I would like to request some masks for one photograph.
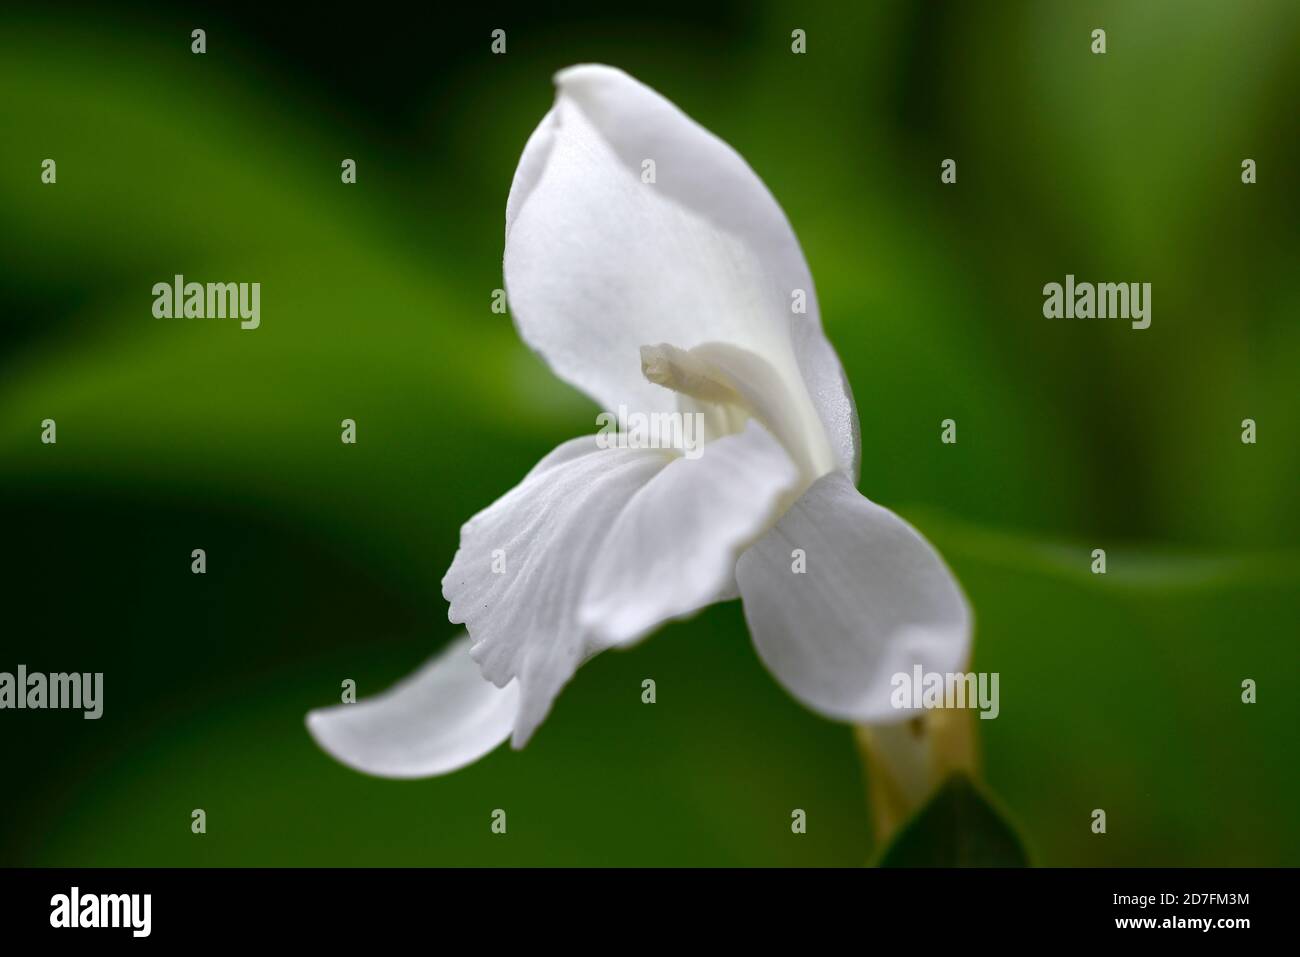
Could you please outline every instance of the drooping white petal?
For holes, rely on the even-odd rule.
[[[459,549],[441,584],[452,621],[464,623],[474,642],[471,653],[487,679],[501,686],[517,678],[521,686],[521,705],[512,740],[515,747],[522,747],[548,712],[556,695],[593,651],[577,623],[577,611],[593,555],[597,552],[614,520],[633,495],[672,460],[668,452],[650,449],[599,448],[596,435],[567,441],[540,462],[521,483],[462,527]]]
[[[517,683],[500,689],[483,678],[469,653],[469,636],[460,636],[413,674],[380,694],[358,702],[313,710],[306,717],[306,725],[319,746],[343,764],[371,775],[393,778],[419,778],[450,772],[478,760],[504,741],[513,726],[520,701]]]
[[[547,714],[556,695],[585,660],[614,644],[629,642],[662,621],[681,616],[719,599],[732,587],[735,556],[774,519],[782,496],[799,478],[783,448],[755,421],[742,433],[707,444],[698,459],[659,449],[601,448],[595,435],[572,440],[553,451],[515,488],[462,527],[460,548],[442,583],[452,621],[464,622],[474,641],[472,652],[486,678],[500,685],[517,678],[521,687],[521,705],[512,741],[521,748]]]
[[[513,315],[523,338],[546,358],[554,370],[610,410],[622,403],[640,411],[670,411],[675,400],[640,376],[639,346],[664,341],[685,350],[709,341],[727,343],[761,356],[785,381],[789,407],[818,451],[818,474],[832,467],[857,468],[856,413],[837,357],[823,335],[811,277],[791,227],[766,187],[737,153],[658,94],[616,69],[581,65],[558,74],[556,103],[526,144],[507,204],[505,278]],[[806,295],[807,313],[792,312],[795,289]]]
[[[958,585],[934,548],[898,516],[860,495],[846,475],[836,471],[815,482],[764,537],[742,555],[737,566],[737,579],[753,641],[761,659],[781,684],[805,706],[835,720],[890,723],[910,716],[890,705],[891,680],[896,673],[911,674],[916,663],[925,671],[954,672],[961,669],[970,650],[970,611]],[[807,569],[802,575],[794,572],[794,549],[803,549]]]
[[[603,645],[630,643],[663,622],[697,611],[732,591],[737,556],[774,521],[786,495],[799,483],[799,472],[778,441],[753,419],[741,433],[723,437],[702,447],[698,458],[678,457],[634,495],[615,520],[601,548],[591,558],[591,569],[579,619]]]

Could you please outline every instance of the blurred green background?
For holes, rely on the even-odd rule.
[[[862,491],[907,516],[943,551],[977,613],[975,668],[1001,673],[1001,717],[980,723],[988,779],[1041,865],[1300,864],[1297,637],[1300,614],[1300,322],[1296,94],[1300,87],[1300,4],[1207,2],[791,5],[782,3],[468,6],[416,15],[371,4],[305,14],[250,7],[8,7],[0,17],[0,521],[6,542],[0,670],[105,672],[105,716],[95,723],[71,712],[0,712],[0,863],[54,865],[408,864],[862,864],[873,850],[852,732],[801,710],[761,668],[734,602],[584,667],[525,752],[503,749],[454,776],[410,783],[367,779],[319,753],[301,720],[353,677],[364,697],[410,672],[453,633],[439,587],[463,521],[507,490],[551,447],[594,426],[594,406],[548,373],[489,304],[499,285],[505,196],[523,143],[552,100],[551,73],[576,61],[610,62],[655,87],[742,152],[782,203],[800,236],[862,416]],[[153,319],[151,285],[174,276],[262,283],[262,327]],[[1083,280],[1152,282],[1152,326],[1044,320],[1041,287],[1069,272]],[[939,444],[939,421],[957,419],[958,445]],[[1094,547],[1108,550],[1109,574],[1089,574]],[[358,445],[339,443],[342,418],[358,421]],[[509,835],[490,834],[489,814],[507,809]],[[940,185],[939,163],[958,160],[958,184]],[[490,31],[507,30],[508,54],[489,54]],[[40,184],[43,158],[58,160],[58,185]],[[190,810],[207,810],[208,834],[190,834]],[[1089,53],[1093,28],[1107,29],[1109,53]],[[58,420],[58,445],[38,441],[45,417]],[[1107,809],[1108,834],[1090,833],[1091,809]],[[339,183],[342,158],[357,160],[357,185]],[[1244,417],[1258,420],[1258,445],[1239,441]],[[790,833],[793,807],[808,811],[807,835]],[[642,678],[657,680],[658,704],[640,703]],[[207,29],[207,55],[190,54],[193,28]],[[202,547],[209,574],[190,574],[190,550]],[[807,30],[807,55],[789,52],[793,28]],[[1246,677],[1259,681],[1258,704],[1239,702]],[[1244,157],[1257,160],[1258,184],[1240,183]]]

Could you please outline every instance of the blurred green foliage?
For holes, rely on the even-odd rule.
[[[509,488],[551,446],[595,426],[590,403],[553,378],[488,304],[499,278],[505,196],[522,143],[550,103],[549,74],[572,61],[612,62],[658,89],[740,150],[773,190],[798,230],[862,415],[864,493],[911,518],[948,557],[977,611],[976,668],[1001,673],[1002,715],[981,725],[988,780],[1041,864],[1296,864],[1300,859],[1296,622],[1300,615],[1300,432],[1295,92],[1300,86],[1300,7],[1288,1],[1200,3],[787,6],[666,4],[620,15],[591,3],[562,14],[469,10],[416,30],[378,9],[285,29],[237,13],[129,7],[111,20],[38,8],[0,13],[0,296],[0,515],[8,543],[0,669],[105,671],[106,715],[0,713],[7,786],[0,802],[0,864],[862,864],[873,851],[850,731],[804,712],[761,670],[734,602],[584,667],[532,744],[443,779],[388,783],[348,772],[315,749],[301,720],[351,676],[365,695],[403,676],[452,633],[438,587],[464,520]],[[150,287],[173,276],[262,282],[262,328],[152,319]],[[1153,326],[1043,320],[1041,287],[1065,276],[1153,283]],[[510,53],[491,57],[487,34],[506,27]],[[509,810],[508,838],[487,830],[494,807]],[[1108,549],[1109,574],[1088,573],[1091,548]],[[189,53],[189,31],[203,21],[208,54]],[[958,445],[939,444],[939,421],[957,419]],[[357,446],[337,441],[342,418],[358,420]],[[339,185],[342,158],[357,159],[358,185]],[[44,417],[58,419],[58,445],[38,443]],[[943,158],[958,159],[958,184],[938,184]],[[1092,56],[1088,33],[1107,28],[1109,53]],[[209,574],[189,574],[194,547],[208,549]],[[1259,421],[1258,445],[1239,442],[1242,418]],[[808,55],[788,52],[794,26],[808,31]],[[58,185],[39,183],[43,158],[58,159]],[[207,809],[208,835],[188,831],[193,807]],[[789,833],[792,807],[808,811],[807,835]],[[658,704],[640,704],[640,680],[657,679]],[[1244,157],[1258,161],[1259,184],[1240,184]],[[1239,703],[1245,677],[1259,681],[1258,704]],[[1088,829],[1096,807],[1109,815],[1104,838]]]

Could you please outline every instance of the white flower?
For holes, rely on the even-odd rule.
[[[959,670],[969,650],[970,614],[959,588],[935,550],[908,524],[855,491],[859,460],[857,413],[838,358],[822,331],[811,276],[789,223],[770,193],[738,154],[655,92],[609,66],[583,65],[558,73],[556,103],[526,143],[507,202],[504,268],[509,303],[521,336],[555,371],[606,409],[703,412],[709,440],[698,459],[663,450],[599,447],[594,434],[565,442],[542,460],[519,485],[463,526],[459,550],[442,583],[452,619],[469,632],[395,688],[369,701],[313,711],[307,724],[321,746],[347,765],[379,776],[414,777],[443,773],[477,760],[513,732],[514,747],[526,744],[580,664],[604,649],[629,646],[661,624],[739,594],[758,654],[784,688],[814,712],[845,722],[892,722],[908,716],[890,706],[890,680],[897,672]],[[806,313],[791,309],[798,289],[806,295]],[[796,574],[798,548],[807,570]]]

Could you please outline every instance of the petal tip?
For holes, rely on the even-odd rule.
[[[505,740],[514,724],[519,704],[519,688],[498,689],[484,679],[468,654],[469,636],[461,636],[425,663],[418,671],[377,695],[356,703],[336,704],[309,711],[303,719],[308,732],[319,747],[338,762],[358,772],[382,778],[404,779],[423,778],[446,774],[479,760]]]
[[[611,80],[631,80],[630,76],[619,68],[597,63],[581,63],[569,66],[558,71],[553,76],[553,82],[557,89],[562,92]]]

